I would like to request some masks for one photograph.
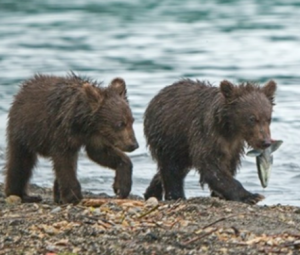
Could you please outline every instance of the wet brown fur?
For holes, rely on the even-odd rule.
[[[42,75],[36,75],[23,83],[18,94],[16,95],[8,115],[7,138],[7,156],[5,186],[5,195],[16,195],[21,197],[23,202],[32,202],[41,201],[40,197],[33,197],[28,195],[26,189],[27,185],[37,161],[37,155],[51,158],[56,178],[54,184],[54,201],[61,203],[78,203],[82,197],[80,184],[77,179],[76,175],[78,155],[80,148],[84,147],[90,159],[103,166],[116,170],[116,175],[113,187],[116,194],[122,198],[126,198],[130,193],[132,182],[132,162],[122,151],[132,151],[138,147],[132,126],[133,119],[126,95],[126,84],[122,78],[116,78],[106,87],[92,80],[79,77],[73,74],[65,77]]]
[[[153,158],[157,161],[159,172],[155,175],[145,193],[146,199],[152,196],[162,199],[174,199],[185,198],[184,191],[184,179],[191,168],[196,168],[200,174],[200,184],[208,184],[213,194],[222,198],[250,203],[255,203],[263,198],[261,195],[248,192],[238,181],[233,178],[240,164],[241,157],[244,153],[244,148],[246,144],[256,149],[267,148],[271,143],[270,126],[272,110],[276,85],[275,81],[270,81],[263,87],[250,83],[244,83],[237,86],[225,80],[221,82],[219,87],[215,87],[206,82],[194,81],[185,79],[164,88],[153,98],[145,112],[144,121],[144,130],[147,142]]]

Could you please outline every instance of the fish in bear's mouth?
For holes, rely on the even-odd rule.
[[[273,157],[272,153],[278,149],[284,141],[280,140],[272,140],[272,144],[268,148],[261,150],[259,149],[255,150],[251,150],[246,153],[247,156],[256,157],[256,162],[258,174],[262,187],[265,188],[267,187],[271,172],[271,170],[273,162]]]

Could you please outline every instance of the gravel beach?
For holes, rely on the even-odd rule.
[[[165,202],[160,202],[152,198],[146,202],[141,197],[133,196],[125,200],[116,199],[103,194],[84,193],[85,198],[79,205],[57,205],[52,202],[52,190],[30,185],[30,193],[43,196],[43,202],[36,204],[19,204],[18,197],[6,199],[3,193],[3,184],[0,184],[0,254],[45,254],[49,255],[102,254],[195,254],[300,254],[300,208],[289,206],[265,206],[249,205],[241,203],[224,201],[217,198],[203,197],[192,198],[185,201]]]

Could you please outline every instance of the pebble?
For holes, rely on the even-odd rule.
[[[151,197],[146,201],[145,205],[151,207],[157,206],[159,203],[157,199],[158,198],[152,197]]]
[[[51,213],[57,213],[61,211],[61,207],[57,207],[52,210],[51,209]]]
[[[21,204],[22,201],[20,197],[15,195],[11,195],[9,196],[5,199],[6,203],[11,204]]]

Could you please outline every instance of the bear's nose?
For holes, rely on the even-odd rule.
[[[271,140],[267,139],[263,141],[262,146],[264,149],[269,148],[267,147],[271,146]]]
[[[130,152],[131,152],[138,148],[139,146],[137,142],[136,142],[132,144],[127,147],[127,151]]]

